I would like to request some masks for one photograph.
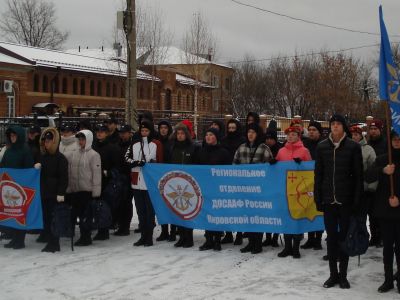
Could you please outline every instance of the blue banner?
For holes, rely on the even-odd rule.
[[[279,162],[275,165],[263,164],[216,166],[184,165],[158,164],[146,164],[143,169],[145,180],[158,220],[159,224],[174,224],[190,228],[220,231],[247,232],[267,232],[296,234],[313,231],[324,230],[322,214],[316,210],[313,194],[314,184],[314,162],[303,162],[299,164],[292,162]]]
[[[25,230],[38,229],[42,229],[43,227],[42,209],[40,191],[40,171],[35,169],[16,169],[0,168],[0,226],[2,226]]]
[[[388,35],[385,24],[383,18],[382,5],[379,8],[380,23],[381,37],[380,53],[379,72],[379,91],[381,100],[389,101],[390,108],[392,116],[392,126],[395,131],[400,135],[400,85],[399,78],[398,69],[393,59],[391,48]]]

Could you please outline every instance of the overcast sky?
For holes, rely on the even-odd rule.
[[[238,5],[229,0],[137,0],[140,6],[148,5],[159,6],[164,15],[166,25],[173,31],[176,45],[180,43],[183,34],[195,11],[201,11],[208,21],[214,34],[218,40],[218,58],[220,62],[234,61],[241,60],[245,54],[249,54],[258,59],[279,55],[291,55],[295,53],[306,53],[319,50],[323,48],[331,50],[355,47],[379,43],[379,36],[374,36],[363,34],[346,32],[303,23],[276,16]],[[296,17],[337,26],[359,30],[379,33],[378,6],[383,5],[385,21],[389,34],[400,35],[400,0],[374,1],[370,0],[242,0],[240,1]],[[120,0],[55,0],[57,11],[59,27],[70,31],[70,38],[64,47],[69,48],[76,48],[80,45],[95,48],[103,45],[109,47],[112,41],[113,24],[116,18],[116,12],[124,1]],[[377,48],[368,48],[353,51],[354,55],[367,59],[375,58],[378,54]],[[392,41],[400,41],[400,37],[391,37]],[[2,11],[6,0],[0,0]]]

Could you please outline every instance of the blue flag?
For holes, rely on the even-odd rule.
[[[382,6],[380,6],[379,9],[380,20],[381,40],[380,52],[379,75],[379,92],[381,100],[389,101],[390,108],[392,116],[392,126],[395,131],[400,134],[400,91],[399,76],[396,64],[394,62],[392,54],[388,35],[385,24],[383,19]]]

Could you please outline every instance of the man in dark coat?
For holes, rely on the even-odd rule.
[[[99,153],[101,159],[102,175],[102,192],[105,189],[111,177],[112,170],[119,170],[121,161],[120,152],[119,146],[109,140],[110,136],[108,126],[104,125],[100,125],[100,126],[96,128],[96,139],[92,149]],[[96,235],[92,240],[105,240],[109,239],[109,229],[99,229]],[[115,222],[115,212],[113,212],[114,220]]]
[[[319,143],[316,151],[315,174],[314,197],[316,205],[318,211],[324,212],[324,221],[327,234],[327,244],[330,273],[330,278],[322,285],[326,288],[330,288],[338,284],[344,289],[351,288],[347,278],[347,272],[349,256],[341,250],[340,243],[344,241],[348,231],[351,216],[358,213],[362,210],[361,203],[361,197],[363,190],[363,163],[360,143],[355,142],[346,136],[346,132],[348,131],[345,118],[340,115],[333,115],[330,120],[330,127],[331,131],[329,138]],[[339,259],[339,271],[336,263]]]
[[[43,133],[41,137],[41,156],[40,160],[41,174],[41,196],[43,207],[44,230],[43,233],[48,244],[42,249],[42,252],[53,252],[60,251],[59,237],[54,236],[51,230],[54,210],[57,203],[64,202],[65,193],[68,186],[68,162],[64,155],[59,152],[58,148],[60,140],[60,136],[58,132],[55,128],[48,128]]]
[[[225,137],[225,126],[223,121],[215,119],[215,120],[212,121],[210,125],[210,128],[214,128],[218,130],[220,134],[221,139],[224,135]]]
[[[108,141],[113,144],[119,144],[120,140],[119,134],[118,131],[118,120],[115,118],[113,117],[104,122],[106,126],[107,124],[108,130]]]
[[[40,126],[34,125],[35,126],[31,126],[28,130],[28,138],[27,143],[31,151],[33,159],[34,159],[34,163],[38,163],[40,160],[40,142],[41,130]]]
[[[375,119],[369,124],[368,130],[368,144],[373,148],[375,152],[377,157],[382,155],[387,154],[387,142],[382,133],[383,129],[383,124],[381,120]],[[369,204],[368,209],[368,213],[370,228],[371,235],[370,242],[370,246],[382,247],[381,231],[380,226],[380,222],[374,217],[373,212],[373,202],[375,198],[375,193],[371,192],[367,200]]]
[[[229,152],[223,147],[219,143],[220,133],[217,129],[213,128],[209,128],[206,132],[206,134],[204,142],[204,146],[197,152],[196,159],[196,163],[202,165],[227,165],[233,163],[229,159]],[[198,249],[201,251],[213,249],[217,251],[221,251],[221,240],[222,232],[216,231],[206,231],[205,236],[207,241]]]
[[[235,119],[230,119],[227,123],[226,129],[227,127],[226,135],[222,138],[221,143],[222,146],[227,149],[230,154],[230,159],[232,162],[236,151],[240,145],[246,142],[246,139],[242,131],[242,127],[239,121]]]
[[[5,168],[12,168],[17,169],[32,168],[34,165],[34,163],[31,152],[29,148],[25,142],[25,132],[23,128],[19,126],[11,126],[6,130],[7,144],[8,145],[0,164],[0,167]],[[11,241],[3,246],[6,248],[19,249],[25,248],[25,235],[26,231],[22,230],[12,229],[6,229],[6,232],[11,235]]]
[[[383,251],[384,273],[385,279],[383,284],[378,288],[378,292],[384,293],[394,288],[394,278],[393,271],[394,253],[396,257],[397,271],[400,271],[400,205],[399,201],[400,195],[400,137],[396,132],[392,131],[391,138],[393,163],[389,165],[388,155],[384,154],[377,157],[374,164],[366,171],[365,178],[367,183],[371,183],[378,180],[378,185],[376,193],[376,197],[372,209],[373,215],[380,223],[383,241]],[[394,188],[394,196],[391,195],[390,180],[390,176],[393,176]],[[397,277],[397,289],[400,294],[400,281]]]
[[[318,145],[322,139],[322,127],[320,123],[316,121],[310,121],[308,128],[308,138],[303,140],[304,145],[309,151],[313,160],[317,159],[316,158],[316,150]],[[308,239],[305,244],[300,247],[303,249],[307,249],[322,250],[322,245],[321,243],[323,231],[317,231],[313,232],[308,232]]]

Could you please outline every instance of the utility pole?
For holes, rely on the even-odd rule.
[[[126,92],[126,107],[125,111],[126,117],[126,122],[132,125],[133,129],[136,130],[138,129],[137,118],[137,72],[136,49],[136,21],[135,0],[127,0],[127,8],[124,15],[124,28],[126,36],[127,42],[127,69]]]

